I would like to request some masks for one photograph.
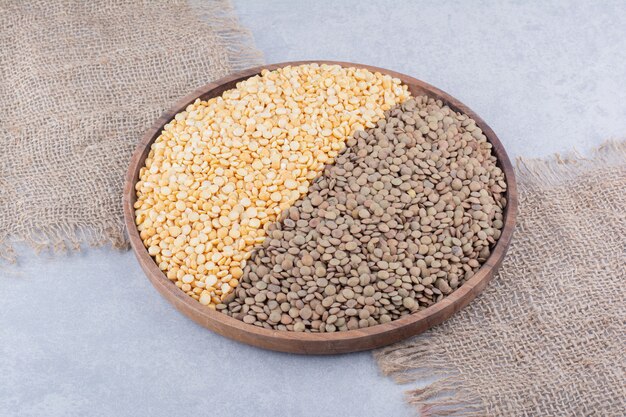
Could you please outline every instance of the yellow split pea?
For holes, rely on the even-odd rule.
[[[214,306],[222,301],[237,285],[252,249],[266,238],[265,228],[307,191],[311,180],[343,149],[346,139],[357,130],[371,127],[393,106],[409,98],[408,90],[398,79],[361,69],[327,65],[310,64],[267,71],[239,83],[235,88],[207,101],[197,100],[167,124],[152,146],[137,184],[136,223],[143,242],[160,267],[177,286],[204,305]]]

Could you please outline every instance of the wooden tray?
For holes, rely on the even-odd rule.
[[[181,312],[199,324],[222,335],[245,343],[272,350],[304,354],[333,354],[365,350],[387,345],[418,334],[442,322],[469,303],[485,288],[502,262],[511,240],[514,228],[517,209],[517,191],[513,168],[503,146],[493,131],[481,118],[465,105],[441,90],[409,76],[377,67],[344,62],[326,61],[298,61],[256,67],[223,78],[198,89],[178,101],[170,110],[165,112],[145,134],[135,150],[126,176],[123,199],[124,216],[132,247],[146,275],[157,290]],[[197,98],[206,99],[220,95],[226,90],[234,88],[237,82],[260,73],[263,68],[271,70],[289,65],[300,65],[314,62],[364,68],[397,77],[408,86],[413,96],[426,95],[441,100],[452,109],[466,114],[473,118],[491,143],[508,183],[506,208],[504,214],[504,225],[501,236],[487,261],[468,281],[444,299],[425,309],[391,322],[363,329],[329,333],[310,333],[270,330],[250,325],[204,306],[176,287],[159,268],[144,246],[136,227],[133,205],[136,201],[135,186],[141,168],[153,142],[160,134],[165,125]]]

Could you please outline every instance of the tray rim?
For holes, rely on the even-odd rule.
[[[515,226],[518,202],[514,169],[502,144],[495,133],[484,120],[468,107],[447,93],[425,82],[404,74],[378,67],[342,61],[307,60],[286,62],[254,67],[229,75],[196,89],[180,99],[157,119],[142,137],[132,155],[125,178],[122,202],[125,222],[131,246],[145,274],[159,293],[184,314],[199,324],[219,334],[244,343],[271,350],[303,354],[335,354],[367,350],[390,344],[418,334],[444,321],[471,302],[488,284],[501,264],[510,244]],[[136,200],[135,185],[152,143],[160,134],[164,126],[172,120],[175,115],[199,98],[205,99],[221,95],[226,90],[234,87],[237,82],[260,73],[264,69],[272,70],[277,68],[313,63],[362,68],[399,78],[404,84],[408,85],[412,95],[424,94],[442,101],[452,109],[466,114],[474,119],[492,145],[500,167],[504,172],[507,184],[507,205],[504,212],[504,225],[500,237],[487,260],[472,277],[450,295],[429,307],[391,322],[361,329],[329,333],[312,333],[272,330],[250,325],[202,305],[176,287],[159,268],[144,246],[136,226],[133,205]]]

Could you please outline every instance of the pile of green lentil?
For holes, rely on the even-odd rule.
[[[307,194],[281,213],[279,220],[267,225],[267,237],[252,253],[245,265],[238,287],[215,308],[249,324],[270,329],[313,332],[333,332],[363,328],[391,321],[429,306],[445,297],[469,279],[488,257],[501,232],[505,205],[506,182],[483,132],[470,117],[453,111],[441,102],[425,97],[416,97],[394,107],[372,128],[355,132],[346,142],[346,147],[310,186]]]

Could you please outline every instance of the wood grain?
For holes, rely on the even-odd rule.
[[[327,61],[299,61],[268,65],[249,69],[223,78],[200,88],[179,100],[170,110],[166,111],[144,135],[133,154],[126,177],[123,198],[124,216],[132,248],[149,280],[160,293],[181,312],[199,324],[222,335],[245,343],[272,350],[304,354],[334,354],[372,349],[399,341],[418,334],[442,322],[471,302],[488,284],[501,264],[510,243],[514,229],[517,210],[517,190],[513,168],[503,146],[494,132],[482,119],[464,104],[441,90],[409,76],[381,68],[345,62]],[[237,82],[259,73],[264,69],[270,70],[289,65],[307,64],[312,62],[334,64],[346,67],[359,67],[397,77],[408,86],[413,96],[426,95],[441,100],[452,109],[466,114],[474,119],[492,145],[508,184],[504,224],[500,238],[493,249],[490,257],[472,277],[458,289],[441,301],[425,309],[391,322],[362,329],[331,333],[307,333],[271,330],[249,325],[204,306],[181,291],[163,274],[145,248],[136,227],[133,204],[136,200],[135,187],[139,174],[153,142],[160,134],[165,124],[197,98],[206,99],[220,95],[226,90],[234,88]]]

